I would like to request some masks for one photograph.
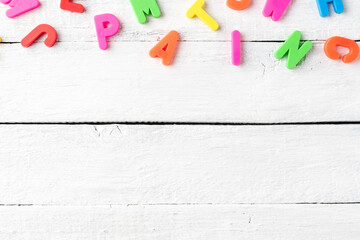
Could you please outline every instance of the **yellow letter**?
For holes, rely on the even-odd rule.
[[[192,18],[196,16],[201,20],[208,26],[213,30],[216,31],[219,27],[218,23],[202,8],[205,4],[204,0],[197,0],[187,12],[186,15],[188,18]]]

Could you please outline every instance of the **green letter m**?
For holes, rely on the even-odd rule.
[[[288,52],[287,64],[287,68],[291,69],[295,67],[306,54],[312,47],[312,42],[308,41],[307,41],[299,48],[300,44],[301,34],[299,31],[295,31],[285,42],[275,54],[275,58],[279,59],[283,58]]]
[[[147,20],[146,15],[149,15],[150,13],[156,18],[160,17],[161,16],[161,12],[156,0],[130,0],[130,2],[133,8],[137,18],[140,23],[142,24],[146,23]]]

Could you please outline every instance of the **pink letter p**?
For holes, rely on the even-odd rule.
[[[119,31],[120,27],[120,23],[119,21],[114,15],[110,14],[101,14],[103,15],[98,15],[94,17],[97,35],[100,49],[105,50],[108,48],[107,38],[113,36]]]

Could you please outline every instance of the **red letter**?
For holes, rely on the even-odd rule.
[[[22,38],[21,45],[24,47],[28,47],[33,44],[33,42],[41,36],[41,35],[46,33],[48,35],[45,41],[45,45],[49,47],[51,47],[56,43],[57,37],[57,33],[55,29],[51,26],[46,24],[42,24],[38,26],[33,30],[23,39]]]
[[[71,2],[71,0],[61,0],[60,7],[61,9],[66,10],[73,12],[83,13],[85,9],[84,9],[83,5]]]

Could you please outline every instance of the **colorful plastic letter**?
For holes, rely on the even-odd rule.
[[[205,1],[203,0],[196,0],[196,1],[187,12],[186,15],[189,18],[193,18],[196,16],[201,20],[209,27],[213,30],[216,31],[219,27],[218,23],[203,9],[204,4],[205,6]]]
[[[232,32],[232,64],[237,66],[241,64],[241,35],[239,31],[236,30]]]
[[[120,23],[119,21],[114,15],[110,14],[101,14],[103,15],[98,15],[94,17],[97,35],[100,49],[105,50],[108,48],[107,38],[110,37],[114,36],[119,31],[120,27]]]
[[[83,13],[85,9],[83,5],[71,2],[73,1],[71,0],[61,0],[60,7],[61,9],[73,12],[82,13]]]
[[[157,0],[130,0],[130,2],[132,6],[139,23],[143,24],[147,22],[147,18],[146,15],[149,15],[150,13],[154,16],[153,17],[157,18],[161,16],[161,11],[156,1]]]
[[[155,46],[150,50],[149,55],[154,58],[158,57],[163,59],[163,65],[167,66],[171,64],[173,59],[177,44],[178,44],[179,36],[178,32],[174,31],[171,31]]]
[[[324,50],[326,55],[331,59],[336,60],[340,58],[340,54],[336,51],[336,46],[338,46],[345,47],[349,49],[349,53],[345,55],[341,58],[344,63],[350,63],[354,61],[358,58],[360,52],[358,44],[353,40],[341,37],[336,36],[327,40],[324,46]]]
[[[316,0],[319,12],[321,17],[325,17],[329,15],[328,3],[330,3],[332,2],[334,7],[334,11],[339,14],[343,12],[344,10],[344,6],[342,0]]]
[[[294,68],[307,53],[312,47],[312,43],[311,41],[307,41],[299,48],[301,36],[301,34],[299,31],[295,31],[276,52],[275,55],[276,58],[279,59],[283,58],[286,54],[288,55],[287,62],[287,68],[291,69]]]
[[[282,16],[288,6],[291,1],[292,0],[267,0],[266,4],[263,11],[263,16],[268,17],[272,16],[271,17],[271,19],[274,21],[278,21]]]
[[[22,39],[21,44],[24,47],[28,47],[32,45],[41,35],[46,34],[47,34],[47,37],[44,42],[47,47],[51,47],[56,43],[57,37],[57,33],[55,29],[51,26],[46,24],[43,24],[39,25],[33,30],[24,38]]]
[[[252,0],[227,0],[227,6],[232,9],[235,10],[243,10],[245,9],[250,5],[251,1]]]
[[[11,8],[10,9],[6,11],[6,16],[10,18],[13,18],[18,16],[22,14],[32,10],[40,6],[40,2],[37,0],[0,0],[1,3],[5,4],[9,4],[9,5]]]

